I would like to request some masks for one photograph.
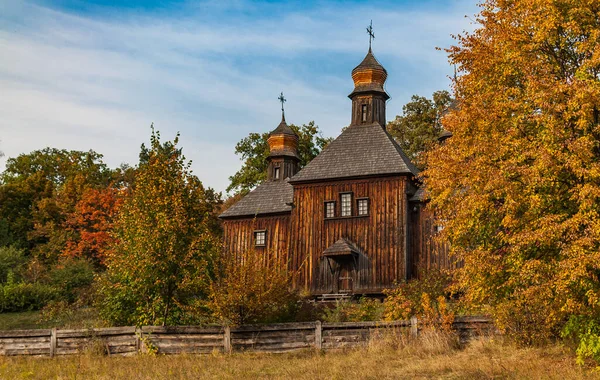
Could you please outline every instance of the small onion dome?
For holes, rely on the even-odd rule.
[[[361,92],[381,92],[386,93],[383,86],[387,78],[387,72],[383,66],[377,61],[373,54],[371,49],[369,49],[368,53],[360,64],[352,70],[352,77],[355,87],[350,97],[355,94]],[[385,94],[386,99],[390,97],[386,94]]]
[[[276,129],[273,130],[269,135],[268,141],[270,152],[269,157],[284,156],[294,157],[299,159],[298,150],[298,137],[294,131],[287,125],[284,115],[282,115],[282,120]]]

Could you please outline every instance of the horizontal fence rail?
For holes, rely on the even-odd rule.
[[[356,347],[367,344],[371,340],[391,333],[414,337],[419,334],[419,321],[413,317],[412,319],[392,322],[355,322],[333,323],[311,322],[256,325],[246,325],[235,327],[161,326],[123,327],[70,330],[51,329],[0,331],[0,356],[51,356],[69,355],[92,351],[109,355],[129,356],[144,352],[154,352],[160,354],[197,354],[217,352],[229,353],[246,351],[276,353],[310,349],[327,350]],[[495,331],[492,321],[486,317],[469,316],[456,318],[451,326],[463,341],[477,335],[487,334]]]

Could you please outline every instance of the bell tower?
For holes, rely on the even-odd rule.
[[[352,101],[352,112],[351,125],[371,124],[376,123],[380,124],[385,130],[386,126],[386,102],[390,97],[385,91],[384,86],[387,76],[387,72],[383,66],[377,61],[372,52],[371,41],[375,38],[371,24],[367,29],[369,36],[369,49],[367,54],[361,63],[352,70],[352,78],[354,82],[354,91],[348,96]]]
[[[268,181],[280,181],[293,176],[298,172],[300,159],[298,152],[298,135],[286,124],[283,104],[286,100],[281,92],[279,99],[282,105],[282,119],[278,127],[269,134],[268,142],[270,151],[268,158]]]

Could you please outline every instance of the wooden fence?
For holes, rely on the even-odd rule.
[[[125,327],[71,330],[61,330],[53,329],[0,331],[0,355],[9,356],[29,355],[48,356],[70,355],[92,350],[110,355],[118,355],[127,356],[149,351],[164,354],[258,351],[273,353],[310,349],[327,350],[360,346],[365,344],[383,334],[403,334],[410,337],[418,335],[419,329],[418,320],[414,318],[409,321],[328,323],[314,322],[259,325],[245,325],[234,328],[224,327],[175,326],[169,327],[148,326],[140,327]],[[494,331],[494,327],[490,319],[483,317],[460,317],[454,321],[453,328],[463,340],[472,336]]]

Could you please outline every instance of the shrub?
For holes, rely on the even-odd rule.
[[[0,312],[12,312],[32,310],[38,310],[47,304],[47,303],[60,297],[60,292],[54,287],[49,285],[38,283],[14,283],[10,280],[7,284],[0,285]]]
[[[335,307],[329,308],[325,308],[321,317],[326,322],[349,322],[372,321],[381,320],[383,315],[384,307],[382,303],[377,299],[363,297],[358,302],[344,301],[340,301],[336,303]]]
[[[568,321],[563,329],[562,336],[565,338],[571,338],[577,343],[577,363],[583,365],[586,359],[590,359],[596,362],[596,364],[600,366],[600,319],[580,316],[572,316]]]
[[[225,323],[230,323],[236,325],[250,323],[280,322],[288,319],[296,313],[299,297],[290,287],[291,277],[284,263],[268,260],[269,255],[253,250],[249,250],[240,257],[227,256],[223,258],[215,279],[210,285],[210,289],[208,307],[216,318]]]
[[[435,299],[446,296],[452,277],[447,273],[433,270],[425,273],[422,278],[410,280],[394,288],[384,291],[387,297],[384,302],[384,318],[387,320],[406,320],[415,315],[421,315],[425,313],[424,305],[422,301],[423,295],[427,293],[427,297]]]
[[[69,258],[61,261],[49,271],[50,284],[56,288],[60,289],[66,301],[70,303],[74,302],[77,298],[77,292],[90,286],[94,279],[94,270],[91,263],[84,259],[73,259]]]
[[[25,256],[24,251],[13,247],[0,247],[0,284],[6,283],[10,272],[16,277],[12,277],[17,280],[20,280],[21,273],[28,259]]]

